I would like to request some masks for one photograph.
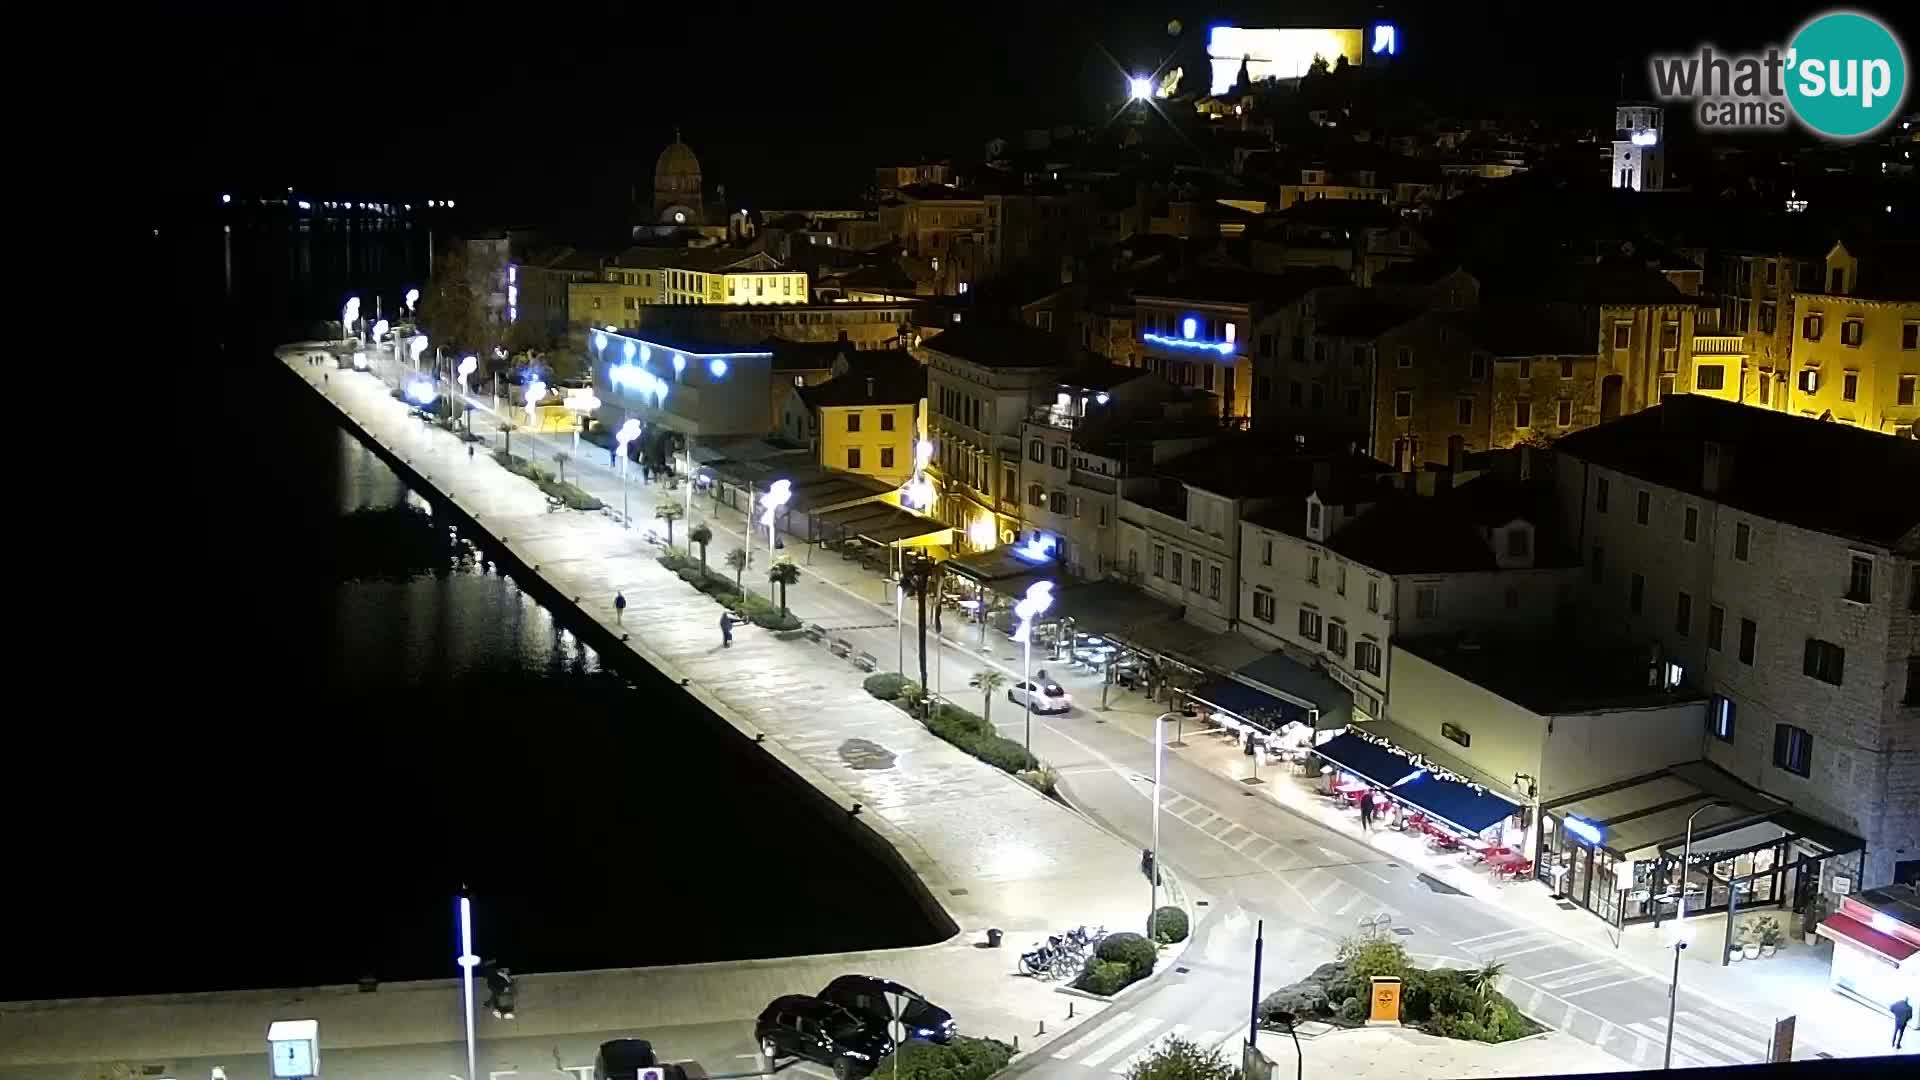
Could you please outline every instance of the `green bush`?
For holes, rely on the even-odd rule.
[[[1125,1075],[1127,1080],[1242,1080],[1244,1073],[1216,1049],[1205,1048],[1181,1038],[1171,1038],[1162,1043],[1149,1055],[1132,1066]]]
[[[890,701],[898,699],[907,680],[901,674],[889,672],[880,672],[868,676],[863,682],[863,687],[870,695],[881,700]]]
[[[1135,980],[1145,977],[1152,972],[1157,961],[1157,948],[1142,935],[1128,932],[1108,934],[1099,944],[1096,950],[1098,959],[1129,964]]]
[[[978,716],[956,706],[943,703],[927,721],[928,729],[938,737],[971,755],[1011,774],[1032,770],[1038,763],[1022,744],[993,734]]]
[[[547,496],[558,499],[571,510],[599,511],[603,505],[601,501],[573,484],[558,481],[544,470],[522,458],[508,454],[503,448],[493,451],[494,460],[508,471],[532,481]]]
[[[1162,906],[1153,912],[1150,927],[1155,941],[1168,944],[1183,941],[1189,936],[1190,930],[1189,918],[1183,909],[1173,906]]]
[[[900,1080],[985,1080],[1006,1067],[1013,1054],[1013,1047],[997,1040],[958,1035],[946,1045],[919,1040],[908,1041],[892,1054],[875,1063],[872,1075],[893,1080],[896,1068]]]
[[[1352,1025],[1361,1025],[1367,1018],[1367,1005],[1368,997],[1350,996],[1343,1001],[1336,1013],[1336,1018],[1342,1023]]]
[[[1057,773],[1049,767],[1041,766],[1033,769],[1017,772],[1018,777],[1044,795],[1050,796],[1054,793],[1057,782]]]
[[[1130,966],[1124,962],[1095,959],[1091,959],[1075,984],[1077,988],[1099,995],[1110,996],[1135,980]]]
[[[1370,985],[1369,980],[1375,976],[1388,976],[1404,978],[1410,966],[1403,945],[1394,940],[1348,938],[1342,942],[1336,957],[1346,965],[1351,978],[1365,985]]]

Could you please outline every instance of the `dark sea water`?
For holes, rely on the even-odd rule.
[[[15,738],[9,755],[19,766],[0,800],[9,818],[10,956],[0,967],[0,998],[36,998],[452,976],[454,896],[463,883],[473,890],[478,951],[521,972],[643,965],[904,945],[932,939],[933,931],[904,887],[677,688],[647,669],[616,672],[331,418],[269,352],[333,310],[348,287],[394,299],[422,275],[426,237],[412,232],[292,234],[282,224],[253,227],[235,242],[231,292],[219,223],[201,222],[155,248],[156,263],[214,304],[206,334],[159,347],[202,388],[168,452],[123,471],[134,507],[115,524],[112,544],[130,577],[109,596],[118,632],[101,638],[65,697],[34,721],[45,747]]]

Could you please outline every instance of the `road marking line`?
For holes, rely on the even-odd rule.
[[[1680,1032],[1684,1038],[1690,1027],[1695,1025],[1711,1030],[1722,1032],[1733,1038],[1739,1038],[1756,1049],[1747,1052],[1756,1054],[1755,1061],[1764,1056],[1764,1052],[1771,1039],[1771,1033],[1759,1034],[1750,1029],[1743,1030],[1739,1022],[1683,1009],[1677,1014],[1681,1023]]]
[[[1634,975],[1620,978],[1560,994],[1562,998],[1568,999],[1597,991],[1609,989],[1639,981],[1644,981],[1645,976]]]
[[[1751,1064],[1739,1049],[1706,1036],[1702,1036],[1690,1030],[1682,1028],[1674,1031],[1675,1055],[1679,1057],[1684,1046],[1688,1056],[1715,1064]],[[1630,1026],[1652,1032],[1650,1036],[1664,1047],[1666,1032],[1664,1017],[1656,1017]]]
[[[1532,980],[1541,980],[1593,966],[1602,965],[1606,962],[1598,959],[1588,961],[1559,968],[1528,975],[1523,977]]]
[[[1335,916],[1344,915],[1355,906],[1367,899],[1365,894],[1356,889],[1346,902],[1330,913]]]
[[[1090,1068],[1097,1067],[1148,1035],[1164,1022],[1156,1017],[1147,1017],[1097,1051],[1082,1059],[1078,1064]]]
[[[1252,838],[1251,832],[1245,829],[1237,823],[1232,823],[1228,829],[1222,831],[1216,838],[1223,844],[1237,851],[1238,849],[1235,843],[1228,841],[1227,837],[1236,830],[1248,833],[1248,839]]]
[[[1456,946],[1466,946],[1474,944],[1517,935],[1522,936],[1530,936],[1536,932],[1534,928],[1522,927],[1516,927],[1505,930],[1454,941],[1452,944]]]
[[[1594,980],[1618,976],[1618,971],[1602,966],[1586,972],[1546,982],[1539,983],[1544,989],[1554,990],[1569,987]]]
[[[1335,878],[1329,883],[1328,887],[1320,892],[1311,902],[1311,906],[1317,908],[1328,900],[1341,889],[1347,887],[1345,882]]]
[[[1239,853],[1244,853],[1247,846],[1254,841],[1263,839],[1256,834],[1249,833],[1248,837],[1233,846],[1234,850]]]
[[[1146,1059],[1156,1052],[1170,1040],[1181,1037],[1190,1027],[1186,1024],[1176,1024],[1164,1034],[1156,1038],[1125,1059],[1111,1068],[1109,1072],[1113,1074],[1123,1074],[1130,1070],[1135,1064]]]
[[[1134,1014],[1130,1011],[1123,1011],[1110,1021],[1097,1027],[1092,1031],[1070,1045],[1052,1054],[1055,1059],[1062,1060],[1068,1059],[1115,1030],[1132,1018]]]
[[[1496,958],[1504,961],[1515,957],[1562,946],[1559,940],[1553,940],[1542,944],[1530,946],[1526,948],[1510,951],[1499,951]]]

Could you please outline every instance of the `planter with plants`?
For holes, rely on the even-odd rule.
[[[1729,948],[1728,959],[1733,962],[1738,962],[1746,956],[1744,946],[1750,934],[1747,924],[1743,923],[1736,923],[1733,930],[1733,938]]]
[[[1736,940],[1740,945],[1744,960],[1750,960],[1759,959],[1761,947],[1760,938],[1757,924],[1751,919],[1740,924],[1736,936]]]
[[[1810,900],[1802,917],[1801,931],[1805,944],[1816,947],[1819,943],[1818,928],[1826,916],[1826,903],[1822,894],[1817,894]]]
[[[1770,916],[1760,920],[1760,952],[1763,957],[1772,957],[1775,953],[1780,942],[1781,930],[1779,922],[1776,918]]]

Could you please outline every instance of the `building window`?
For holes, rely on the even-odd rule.
[[[1573,403],[1571,399],[1562,398],[1557,401],[1556,422],[1562,428],[1570,426],[1572,422],[1572,409]]]
[[[1210,599],[1217,600],[1221,599],[1222,579],[1222,568],[1217,565],[1210,565],[1208,573],[1208,594]]]
[[[1038,507],[1046,505],[1046,499],[1043,487],[1038,484],[1030,484],[1028,490],[1028,504]]]
[[[1856,348],[1861,345],[1863,337],[1863,321],[1859,319],[1844,319],[1842,323],[1842,333],[1841,340],[1843,345]]]
[[[1677,636],[1684,638],[1689,636],[1691,628],[1692,600],[1691,595],[1685,592],[1678,592],[1677,597],[1675,623],[1675,632]]]
[[[1068,511],[1067,495],[1060,492],[1054,492],[1049,495],[1049,508],[1052,513],[1065,515]]]
[[[859,470],[861,467],[861,448],[848,448],[846,452],[847,466],[848,470]]]
[[[1644,604],[1645,579],[1640,572],[1633,572],[1630,577],[1629,602],[1630,613],[1638,615],[1642,612]]]
[[[1720,651],[1723,646],[1723,635],[1725,615],[1725,609],[1718,605],[1710,605],[1707,626],[1707,647],[1714,651]]]
[[[893,412],[887,411],[879,414],[880,431],[889,432],[895,430],[895,418]]]
[[[1472,425],[1473,420],[1473,399],[1463,397],[1457,401],[1457,424],[1464,426]]]
[[[1439,595],[1437,586],[1428,585],[1415,587],[1416,613],[1416,618],[1430,618],[1437,617]]]
[[[1842,684],[1845,651],[1843,647],[1817,639],[1809,638],[1806,643],[1803,661],[1803,674],[1837,686]]]
[[[1803,777],[1810,776],[1810,761],[1812,737],[1809,732],[1794,725],[1781,723],[1776,725],[1773,754],[1773,766]]]
[[[1755,661],[1757,642],[1757,625],[1754,620],[1743,618],[1740,623],[1740,632],[1738,652],[1738,657],[1741,663],[1751,667]]]
[[[1751,527],[1744,523],[1737,523],[1734,532],[1733,555],[1736,560],[1744,562],[1749,561],[1751,542]]]
[[[1697,538],[1699,518],[1699,510],[1695,507],[1689,506],[1684,509],[1683,516],[1683,538],[1689,542],[1695,542]]]
[[[1055,468],[1064,469],[1068,467],[1068,451],[1064,445],[1057,445],[1052,448],[1051,457],[1052,463]]]
[[[1614,324],[1613,331],[1613,349],[1618,350],[1625,350],[1631,346],[1632,334],[1632,323],[1624,321],[1619,321]]]
[[[1381,673],[1381,649],[1375,641],[1364,640],[1355,644],[1355,664],[1359,670],[1377,676]]]
[[[1190,591],[1198,592],[1201,587],[1201,579],[1202,565],[1198,557],[1190,558]]]
[[[1907,661],[1906,686],[1902,703],[1908,705],[1920,705],[1920,657],[1909,657]]]
[[[1044,464],[1046,460],[1046,450],[1042,441],[1035,439],[1030,441],[1029,448],[1029,457],[1032,462]]]
[[[1522,380],[1531,378],[1532,372],[1532,359],[1527,357],[1523,357],[1518,360],[1519,370],[1519,376]]]
[[[1801,393],[1812,394],[1817,392],[1819,384],[1819,371],[1815,368],[1802,369],[1798,374],[1798,387]]]
[[[1707,716],[1709,734],[1722,741],[1732,743],[1734,730],[1734,706],[1731,700],[1721,695],[1714,695],[1710,700]]]
[[[1910,374],[1901,374],[1898,379],[1896,398],[1896,404],[1902,406],[1913,406],[1920,397],[1920,375]]]
[[[895,449],[891,447],[884,447],[880,449],[880,467],[884,470],[890,470],[894,467],[895,453]]]
[[[846,431],[849,433],[859,433],[862,429],[861,423],[862,417],[859,412],[848,412],[846,419]]]
[[[1174,550],[1171,554],[1171,567],[1169,577],[1176,585],[1184,585],[1184,561],[1180,552]]]
[[[1405,346],[1401,346],[1396,349],[1396,367],[1406,369],[1413,367],[1413,357],[1412,348]]]
[[[1514,422],[1516,428],[1526,428],[1531,426],[1531,402],[1526,399],[1520,399],[1515,402],[1515,418]]]
[[[1326,626],[1326,646],[1329,653],[1342,659],[1345,658],[1349,639],[1346,627],[1340,621],[1333,621]]]
[[[1303,639],[1315,642],[1320,642],[1322,638],[1323,622],[1322,616],[1318,612],[1303,607],[1299,612],[1298,625],[1298,634]]]
[[[1310,584],[1319,585],[1319,577],[1320,557],[1316,555],[1309,555],[1306,581]]]
[[[1003,469],[1003,479],[1002,498],[1008,501],[1015,501],[1017,497],[1017,478],[1016,469],[1009,465]]]
[[[1810,313],[1803,318],[1803,339],[1810,341],[1818,341],[1822,338],[1824,322],[1823,315],[1819,313]]]
[[[1596,491],[1595,508],[1598,513],[1606,513],[1608,509],[1610,484],[1607,476],[1596,477]]]
[[[1873,589],[1873,559],[1869,556],[1855,554],[1850,557],[1848,586],[1845,595],[1845,599],[1862,604],[1871,604]]]
[[[1369,613],[1379,613],[1380,582],[1376,579],[1369,579],[1367,593],[1367,609]],[[1916,575],[1916,580],[1920,580],[1920,575]]]
[[[1912,351],[1920,347],[1920,322],[1907,322],[1902,325],[1901,347],[1902,351]]]
[[[1648,525],[1650,518],[1650,491],[1642,490],[1636,493],[1636,524],[1643,526]]]
[[[1271,566],[1273,557],[1273,542],[1270,538],[1263,541],[1262,558],[1262,566]]]
[[[1310,501],[1308,505],[1308,530],[1315,531],[1320,530],[1321,524],[1322,505],[1317,502]]]
[[[1699,365],[1696,369],[1696,389],[1703,390],[1719,390],[1724,389],[1725,365],[1713,365]]]
[[[1526,558],[1530,553],[1530,533],[1526,528],[1517,527],[1507,530],[1507,555],[1512,558]]]
[[[1263,589],[1257,589],[1253,595],[1253,608],[1255,617],[1261,621],[1271,624],[1275,621],[1275,601],[1272,593]]]
[[[1166,551],[1164,545],[1154,545],[1152,559],[1152,572],[1154,577],[1165,579],[1165,563]]]
[[[1336,577],[1336,594],[1343,596],[1346,594],[1347,571],[1347,566],[1343,563],[1337,566]]]
[[[1848,371],[1842,374],[1842,399],[1849,402],[1857,401],[1859,376],[1857,372]]]
[[[1487,358],[1485,354],[1476,353],[1470,356],[1470,378],[1477,381],[1485,379],[1487,374]]]
[[[1596,544],[1592,550],[1592,557],[1590,561],[1590,580],[1595,584],[1603,583],[1605,574],[1604,569],[1605,565],[1604,548]]]
[[[1411,417],[1412,411],[1412,392],[1408,390],[1395,390],[1393,398],[1394,418],[1399,419],[1407,419]]]
[[[1574,375],[1574,360],[1570,357],[1563,357],[1560,361],[1559,366],[1560,370],[1559,377],[1563,380],[1571,380]]]

